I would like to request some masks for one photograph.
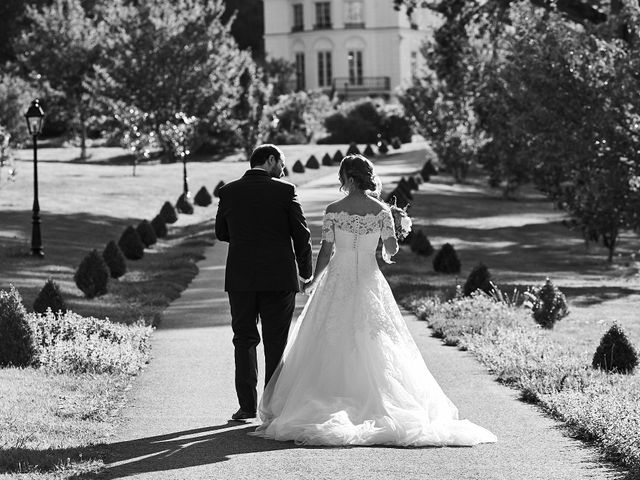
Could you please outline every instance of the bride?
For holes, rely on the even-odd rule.
[[[328,445],[465,446],[497,441],[496,436],[487,430],[466,420],[459,420],[457,409],[444,393],[429,371],[404,321],[387,282],[378,267],[375,254],[380,237],[383,243],[383,256],[386,260],[399,251],[392,216],[388,206],[374,198],[381,185],[370,161],[359,155],[349,155],[341,161],[339,174],[342,187],[347,193],[345,198],[328,205],[323,219],[322,244],[317,260],[310,297],[296,325],[281,361],[265,389],[259,408],[262,423],[253,435],[278,440],[292,440],[299,444]]]

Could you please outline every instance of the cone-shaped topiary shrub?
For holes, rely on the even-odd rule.
[[[327,166],[332,166],[334,163],[333,158],[332,160],[331,156],[327,153],[326,152],[322,159],[322,165]]]
[[[142,242],[146,247],[153,245],[157,242],[157,237],[154,230],[149,221],[145,219],[140,222],[136,228]]]
[[[355,142],[351,142],[349,146],[347,151],[347,155],[356,155],[361,153],[356,143]]]
[[[160,211],[159,215],[163,218],[164,222],[168,224],[172,224],[176,222],[178,218],[177,213],[175,209],[171,203],[167,201],[163,205]]]
[[[400,149],[402,145],[402,144],[399,138],[397,137],[393,137],[391,141],[391,144],[394,149]]]
[[[52,312],[56,313],[60,311],[64,312],[68,310],[59,287],[50,277],[45,283],[43,287],[40,291],[34,302],[33,309],[34,313],[46,313],[47,309],[50,308]]]
[[[427,237],[421,229],[416,231],[412,231],[409,245],[412,251],[417,254],[423,256],[427,257],[433,254],[434,250],[432,245]]]
[[[151,225],[153,228],[157,238],[163,238],[167,236],[168,232],[166,223],[164,219],[161,215],[157,215],[151,220]]]
[[[569,312],[565,296],[553,283],[548,277],[543,287],[531,288],[525,293],[527,299],[525,305],[531,309],[534,320],[544,328],[551,329],[557,321],[567,316]]]
[[[138,260],[144,257],[144,245],[136,229],[132,226],[128,226],[122,234],[118,241],[118,245],[126,258],[130,260]]]
[[[414,236],[414,231],[413,229],[402,239],[398,239],[398,243],[401,245],[411,245],[412,240]]]
[[[378,149],[378,152],[381,154],[387,154],[389,150],[388,144],[386,140],[383,139],[379,141],[377,145]]]
[[[296,173],[303,173],[305,172],[305,168],[301,161],[299,160],[297,160],[294,164],[292,168],[292,171]]]
[[[289,171],[287,167],[285,166],[283,170],[284,177],[285,176],[289,176]]]
[[[9,291],[0,290],[0,366],[8,366],[23,367],[29,365],[33,360],[35,353],[32,330],[27,319],[27,313],[22,303],[21,296],[12,285]]]
[[[408,181],[407,179],[407,184],[411,190],[418,190],[419,188],[419,186],[414,177],[409,177]]]
[[[224,181],[220,181],[216,186],[213,191],[213,196],[217,198],[218,196],[219,198],[219,191],[225,184],[225,182]]]
[[[363,152],[363,155],[368,158],[370,157],[374,157],[375,155],[375,153],[373,149],[370,144],[367,144]]]
[[[620,326],[615,322],[608,331],[603,336],[592,360],[592,367],[601,369],[606,371],[629,374],[632,374],[638,364],[638,353]]]
[[[320,164],[317,159],[314,155],[310,155],[312,156],[307,160],[306,164],[306,168],[313,169],[318,169],[320,168]]]
[[[433,164],[431,160],[427,160],[423,166],[420,173],[422,177],[425,181],[429,181],[431,175],[437,175],[438,171],[436,167]]]
[[[106,246],[102,255],[105,262],[109,269],[111,278],[118,279],[126,273],[126,262],[124,254],[115,241],[111,240]]]
[[[471,296],[471,294],[477,290],[481,290],[489,294],[493,289],[491,282],[491,275],[487,267],[484,264],[480,263],[474,267],[467,278],[463,288],[463,292],[464,296]]]
[[[342,160],[344,157],[341,151],[339,150],[337,150],[333,157],[333,160],[334,164],[339,164]]]
[[[409,200],[413,200],[413,195],[410,187],[405,177],[402,177],[398,184],[396,188],[402,190],[405,195]]]
[[[212,201],[212,196],[208,191],[205,186],[202,186],[200,190],[195,194],[194,201],[196,205],[204,207],[211,205]]]
[[[109,269],[107,265],[100,254],[94,249],[82,260],[74,276],[74,280],[79,289],[84,293],[87,298],[92,298],[106,294],[108,289],[108,282],[110,274]]]
[[[425,182],[420,174],[417,174],[412,177],[417,185],[420,185]]]
[[[436,272],[451,274],[452,273],[459,273],[461,268],[461,263],[453,246],[449,243],[445,243],[433,259],[433,267]]]
[[[190,201],[185,193],[182,193],[179,197],[176,203],[176,210],[180,213],[189,215],[194,213],[193,205]]]
[[[388,198],[388,202],[393,202],[394,196],[396,200],[396,205],[400,208],[405,208],[410,202],[410,200],[401,189],[396,188],[389,194]]]

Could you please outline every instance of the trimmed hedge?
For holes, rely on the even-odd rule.
[[[375,153],[373,149],[370,144],[367,144],[363,152],[363,155],[366,157],[374,157],[375,155]]]
[[[633,373],[639,361],[637,352],[620,326],[615,322],[608,331],[603,336],[592,360],[592,367],[604,370],[610,372],[629,374]]]
[[[287,167],[285,166],[283,170],[284,176],[289,176],[289,171]]]
[[[311,169],[318,169],[320,168],[320,164],[317,159],[314,155],[310,155],[312,156],[307,160],[305,167]]]
[[[111,278],[117,279],[124,275],[127,270],[125,256],[115,241],[111,240],[106,246],[103,252],[102,257],[109,269]]]
[[[194,213],[194,208],[192,203],[191,203],[184,192],[179,197],[176,203],[176,210],[180,213],[190,215]]]
[[[49,307],[53,313],[60,311],[64,312],[68,310],[59,287],[53,279],[49,278],[45,283],[43,287],[38,294],[33,305],[33,312],[42,314],[46,312]]]
[[[305,168],[301,161],[299,160],[297,160],[294,164],[292,168],[292,171],[296,173],[303,173],[305,172]]]
[[[333,157],[333,163],[335,164],[339,164],[342,160],[344,157],[344,156],[340,150],[337,150]]]
[[[392,201],[393,196],[396,198],[396,205],[400,208],[405,208],[410,203],[410,199],[407,196],[402,189],[396,188],[388,195],[388,201]]]
[[[213,190],[213,196],[217,198],[218,196],[219,198],[219,191],[225,184],[225,182],[224,181],[220,181]]]
[[[446,274],[459,273],[461,269],[461,263],[456,252],[454,247],[450,243],[445,243],[433,259],[433,267],[436,272],[444,273]]]
[[[163,205],[161,209],[159,214],[163,219],[165,223],[170,224],[175,223],[178,219],[177,212],[173,206],[170,202],[166,201]]]
[[[488,294],[490,294],[493,289],[491,282],[491,275],[487,267],[484,264],[480,263],[474,267],[467,278],[463,288],[463,294],[466,296],[471,296],[476,290],[480,290]]]
[[[354,142],[351,142],[349,146],[346,155],[356,155],[361,153],[356,143]]]
[[[322,165],[327,166],[333,166],[334,162],[330,155],[327,153],[326,152],[322,159]]]
[[[386,140],[383,139],[379,141],[377,145],[378,151],[381,154],[387,154],[389,150],[388,144]]]
[[[34,358],[35,352],[34,343],[31,329],[29,325],[26,309],[23,307],[21,295],[12,285],[9,291],[0,290],[0,366],[7,366],[24,367],[29,365]]]
[[[431,160],[427,160],[423,166],[420,173],[422,177],[425,181],[429,181],[430,177],[430,176],[439,174],[437,169],[433,164]]]
[[[145,247],[149,247],[157,242],[157,237],[153,228],[148,220],[145,219],[140,222],[136,228],[141,240]]]
[[[397,137],[393,137],[391,141],[391,146],[395,149],[400,149],[402,146],[402,144],[399,138]]]
[[[144,257],[144,245],[136,229],[132,226],[128,226],[122,234],[118,242],[118,245],[126,258],[130,260],[138,260]]]
[[[407,184],[412,191],[419,190],[419,186],[414,177],[412,176],[407,180]]]
[[[208,191],[205,186],[202,186],[196,194],[194,198],[194,203],[199,206],[205,207],[211,205],[212,201],[212,196]]]
[[[157,215],[151,220],[151,225],[153,228],[157,238],[163,238],[167,236],[168,232],[167,226],[164,219],[161,215]]]
[[[87,298],[92,298],[106,294],[108,290],[108,283],[110,275],[109,268],[100,254],[94,249],[86,256],[82,260],[74,276],[74,280],[79,289],[84,293]]]
[[[416,231],[412,231],[411,237],[409,243],[411,250],[418,255],[428,257],[434,253],[434,249],[431,243],[428,238],[422,230],[418,230]]]
[[[557,321],[567,316],[569,312],[565,296],[548,277],[545,283],[542,287],[530,289],[524,293],[528,300],[527,305],[531,309],[534,320],[544,328],[551,329]]]

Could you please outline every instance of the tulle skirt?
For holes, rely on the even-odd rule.
[[[253,434],[270,439],[294,441],[299,444],[324,445],[465,446],[498,441],[493,433],[467,420],[459,420],[457,409],[444,393],[428,369],[406,325],[386,280],[376,265],[368,274],[355,274],[352,269],[342,269],[332,261],[306,305],[295,326],[281,362],[265,389],[259,408],[261,424]]]

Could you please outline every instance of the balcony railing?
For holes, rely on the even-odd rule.
[[[363,22],[348,22],[344,24],[344,28],[347,29],[364,29],[365,27],[365,23]]]
[[[314,30],[328,29],[332,29],[332,23],[328,22],[330,23],[322,23],[314,24],[313,27]]]
[[[349,96],[358,96],[370,94],[388,94],[390,91],[390,77],[356,77],[352,78],[348,77],[337,77],[333,79],[333,89],[338,95]]]

